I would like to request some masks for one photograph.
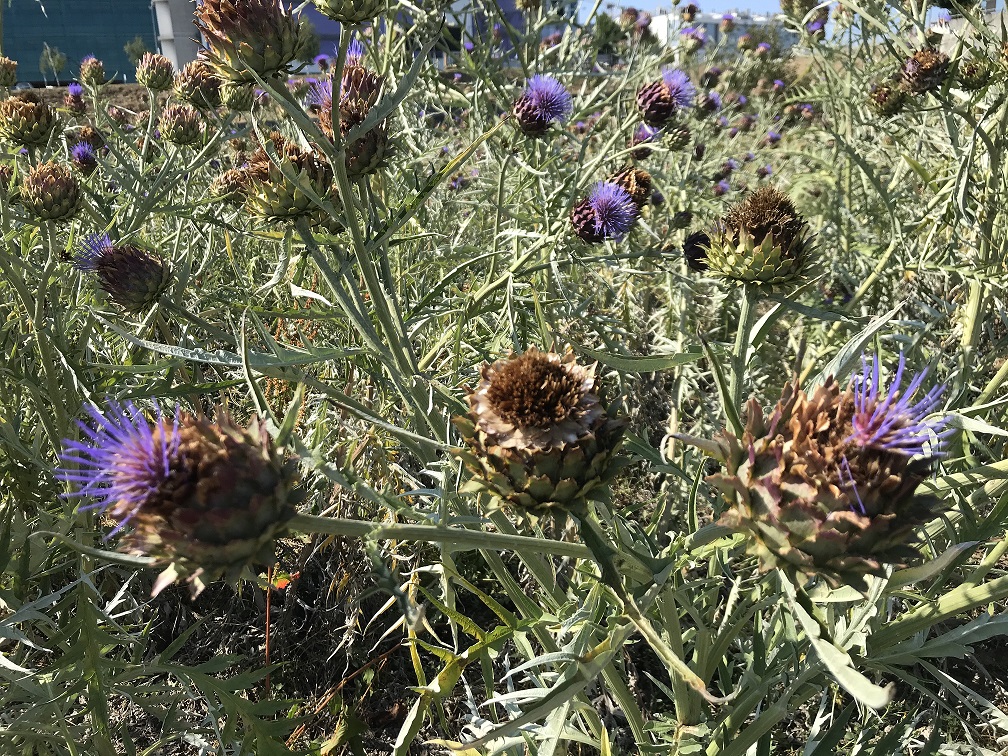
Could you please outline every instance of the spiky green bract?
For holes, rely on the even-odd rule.
[[[0,102],[0,138],[18,146],[33,147],[45,145],[58,122],[58,116],[54,110],[32,93],[24,93]]]
[[[314,4],[322,14],[334,20],[346,23],[360,23],[374,19],[386,7],[386,0],[314,0]]]
[[[627,422],[615,415],[615,408],[607,410],[595,392],[595,365],[580,366],[571,350],[562,355],[551,352],[541,352],[533,347],[524,353],[483,365],[481,382],[469,395],[470,413],[453,421],[469,447],[457,452],[473,475],[465,490],[487,492],[515,509],[516,514],[533,520],[546,515],[562,518],[570,511],[583,507],[587,499],[602,495],[620,465],[616,455]]]
[[[723,493],[729,507],[719,522],[744,534],[746,550],[758,559],[762,571],[780,569],[802,580],[818,575],[834,586],[846,584],[865,590],[865,575],[883,575],[885,565],[902,565],[920,556],[915,546],[915,530],[936,515],[940,502],[932,496],[918,496],[915,491],[931,471],[931,461],[881,446],[860,444],[853,438],[857,401],[853,385],[843,392],[832,378],[808,393],[793,382],[786,384],[780,400],[768,417],[754,398],[748,403],[746,427],[741,438],[726,430],[712,441],[683,437],[723,463],[725,470],[706,479]]]
[[[57,221],[69,219],[77,212],[81,199],[80,184],[69,168],[65,165],[50,161],[40,164],[26,175],[22,183],[21,200],[23,206],[39,220],[48,221]]]
[[[761,188],[731,208],[709,233],[709,247],[705,253],[710,275],[739,283],[747,283],[770,287],[784,286],[798,281],[809,266],[812,243],[806,223],[787,196],[771,185]]]

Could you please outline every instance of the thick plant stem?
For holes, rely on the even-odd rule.
[[[756,290],[751,284],[743,284],[740,291],[741,297],[739,320],[731,359],[730,392],[731,401],[736,411],[741,409],[743,397],[743,388],[749,347],[750,335],[755,318]]]

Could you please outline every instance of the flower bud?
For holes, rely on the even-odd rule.
[[[91,144],[87,142],[78,142],[71,150],[71,160],[75,168],[85,177],[92,175],[98,166],[97,158],[95,150]]]
[[[213,69],[205,60],[198,59],[187,64],[176,74],[174,88],[176,96],[194,106],[201,109],[215,109],[221,106],[221,88],[222,82]]]
[[[989,64],[987,62],[977,58],[973,58],[960,62],[957,72],[957,80],[961,88],[967,92],[973,92],[978,91],[984,87],[991,79],[991,73]]]
[[[253,84],[244,84],[233,82],[225,82],[221,88],[222,105],[230,110],[237,112],[250,112],[255,102],[255,90]]]
[[[33,93],[22,93],[17,96],[12,97],[0,102],[0,137],[18,146],[31,147],[38,147],[46,145],[51,134],[58,121],[57,114]]]
[[[644,170],[630,167],[622,170],[607,179],[607,180],[625,189],[637,206],[639,212],[647,203],[652,191],[653,180],[650,174]]]
[[[902,87],[884,84],[873,87],[868,99],[870,107],[880,116],[888,117],[898,114],[904,107],[906,100],[906,92]]]
[[[202,130],[202,124],[199,112],[193,106],[186,104],[169,104],[164,108],[158,123],[158,128],[164,139],[176,145],[181,146],[191,145],[199,140]]]
[[[79,270],[96,274],[100,285],[110,299],[131,314],[143,313],[153,306],[171,282],[171,269],[159,259],[141,248],[129,243],[113,245],[107,234],[91,234],[85,238],[77,252],[75,265]]]
[[[67,87],[67,93],[64,99],[64,107],[73,115],[79,117],[83,115],[86,111],[86,105],[83,98],[83,88],[80,84],[72,83]]]
[[[375,19],[381,11],[385,9],[386,0],[315,0],[315,6],[321,13],[331,19],[344,23],[356,24]]]
[[[5,56],[0,55],[0,87],[9,89],[17,84],[17,62]]]
[[[172,62],[165,56],[157,53],[145,52],[138,64],[136,70],[136,76],[137,82],[155,92],[165,92],[170,90],[173,86],[175,78],[175,71]]]
[[[257,77],[266,79],[287,71],[296,58],[302,44],[299,22],[281,0],[204,0],[195,10],[195,24],[205,39],[207,59],[222,79],[238,82],[254,82]]]
[[[44,221],[56,221],[68,219],[76,213],[81,200],[79,182],[67,166],[50,161],[38,165],[26,175],[22,183],[21,200],[23,206],[38,219]]]
[[[85,85],[94,89],[99,87],[106,82],[105,72],[103,63],[94,56],[89,55],[82,60],[80,66],[80,81]]]

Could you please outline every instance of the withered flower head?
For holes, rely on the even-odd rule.
[[[185,577],[196,594],[209,582],[221,578],[236,580],[248,565],[259,562],[273,563],[276,537],[282,533],[295,510],[296,463],[284,461],[261,419],[254,419],[248,428],[238,427],[222,409],[215,420],[194,416],[176,407],[172,416],[156,412],[152,421],[135,405],[108,400],[104,410],[89,406],[90,423],[79,423],[84,441],[66,440],[57,477],[76,486],[75,495],[96,501],[84,508],[98,508],[119,523],[113,533],[130,528],[123,541],[124,550],[149,555],[168,565],[154,585],[155,594],[181,577]]]
[[[609,181],[622,187],[629,193],[639,210],[647,204],[651,196],[653,184],[651,175],[645,170],[628,166],[607,179]]]
[[[915,52],[910,58],[905,61],[902,71],[902,80],[903,84],[909,92],[919,94],[940,89],[949,71],[950,63],[949,56],[938,50],[931,48],[925,48]]]
[[[907,92],[902,86],[896,85],[883,84],[873,87],[869,95],[869,104],[875,112],[884,117],[888,117],[898,114],[903,108],[906,102]]]
[[[585,499],[605,486],[615,471],[612,460],[626,423],[607,412],[595,390],[595,365],[580,366],[570,350],[563,355],[533,349],[483,366],[481,383],[469,395],[470,413],[454,420],[469,448],[458,453],[475,476],[468,490],[485,490],[530,515],[569,511],[583,505]]]
[[[710,245],[706,256],[711,274],[734,281],[772,286],[792,283],[804,273],[809,263],[809,254],[812,244],[806,223],[787,196],[771,185],[757,190],[741,202],[731,207],[710,233]]]
[[[721,518],[721,523],[745,534],[747,551],[759,559],[761,570],[781,569],[803,578],[820,575],[833,585],[848,584],[864,590],[866,574],[882,575],[886,564],[903,565],[920,554],[914,547],[914,531],[938,513],[939,500],[915,493],[931,469],[932,459],[920,457],[928,441],[938,446],[947,434],[942,421],[926,418],[937,405],[940,387],[913,403],[925,375],[918,374],[904,392],[899,389],[904,365],[902,356],[893,387],[884,393],[879,391],[877,357],[873,369],[852,380],[845,392],[832,378],[809,392],[790,381],[772,413],[766,417],[755,398],[748,403],[746,429],[741,439],[726,430],[712,441],[683,438],[723,462],[725,470],[706,479],[722,491],[730,507]]]
[[[293,220],[303,217],[316,216],[321,212],[312,195],[338,203],[331,166],[319,153],[305,149],[285,139],[279,133],[273,132],[269,140],[273,154],[268,153],[264,147],[260,147],[252,156],[246,169],[248,180],[248,207],[255,215],[271,223]]]

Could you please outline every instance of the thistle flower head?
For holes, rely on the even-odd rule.
[[[693,105],[697,94],[696,88],[686,73],[680,69],[668,67],[662,71],[662,80],[667,88],[672,101],[676,107],[682,110],[687,109]]]
[[[261,421],[254,421],[248,429],[239,428],[222,411],[215,422],[183,412],[178,405],[169,417],[156,408],[152,422],[136,405],[108,400],[103,410],[87,407],[90,422],[78,422],[84,440],[66,440],[57,477],[77,488],[70,496],[94,499],[86,508],[99,508],[118,523],[112,534],[129,526],[125,548],[171,563],[155,584],[155,594],[181,576],[186,576],[197,594],[206,580],[224,576],[233,579],[251,562],[273,558],[275,539],[293,512],[294,468],[283,463]]]
[[[88,55],[80,61],[80,81],[91,87],[97,87],[102,85],[106,82],[104,67],[102,62],[92,55]]]
[[[913,376],[904,391],[902,385],[906,364],[904,355],[901,350],[896,372],[887,389],[882,390],[879,358],[877,354],[873,357],[870,368],[866,359],[862,355],[862,373],[852,380],[855,410],[851,420],[853,431],[847,440],[860,446],[879,448],[911,455],[924,455],[926,446],[943,440],[952,430],[943,430],[945,423],[943,418],[929,420],[928,416],[934,412],[945,389],[944,385],[935,386],[921,396],[917,396],[928,374],[927,368]]]
[[[525,514],[534,516],[554,512],[563,513],[582,504],[593,492],[605,486],[616,468],[612,463],[625,423],[609,414],[596,392],[595,365],[579,365],[573,353],[542,352],[534,348],[483,366],[479,386],[468,395],[470,410],[467,416],[454,419],[469,449],[458,452],[475,477],[467,490],[487,490]]]
[[[803,579],[817,574],[833,585],[847,584],[865,590],[865,574],[881,575],[885,564],[901,566],[920,555],[915,546],[915,530],[939,512],[940,500],[915,493],[930,471],[934,460],[911,456],[923,452],[923,436],[944,437],[941,421],[927,421],[924,416],[936,406],[938,388],[914,403],[912,396],[924,382],[918,374],[904,393],[897,389],[904,365],[901,357],[894,388],[884,395],[878,389],[878,358],[843,391],[832,377],[810,391],[799,386],[796,379],[786,385],[776,406],[767,415],[753,398],[747,406],[745,431],[739,437],[727,430],[710,441],[685,438],[722,462],[725,471],[707,479],[722,491],[729,505],[720,522],[746,535],[746,550],[758,558],[762,570],[780,569]]]
[[[50,161],[40,164],[30,171],[23,179],[21,197],[22,203],[37,219],[56,221],[69,219],[78,211],[81,197],[79,182],[66,165]]]
[[[912,56],[905,61],[902,70],[902,83],[909,92],[919,94],[939,89],[944,82],[950,67],[950,59],[944,52],[931,48],[925,48],[915,52]]]
[[[554,121],[563,122],[571,113],[573,109],[572,97],[565,87],[555,78],[545,75],[534,75],[529,81],[525,90],[515,102],[513,108],[514,117],[520,129],[529,136],[539,136],[545,133]]]
[[[605,181],[596,184],[589,196],[588,202],[595,216],[594,229],[595,235],[608,239],[621,239],[631,228],[637,216],[637,208],[632,196],[628,190],[615,182]]]
[[[386,0],[315,0],[314,4],[322,14],[341,23],[356,24],[374,19],[385,8]]]
[[[32,147],[46,144],[59,119],[54,110],[32,94],[20,93],[19,95],[0,101],[0,137],[19,146]]]
[[[96,274],[101,287],[111,299],[129,313],[140,313],[150,309],[171,282],[171,268],[146,251],[132,244],[113,244],[107,234],[90,234],[80,243],[75,260],[75,266],[82,271]]]
[[[71,159],[73,163],[85,176],[89,176],[97,167],[97,158],[95,148],[88,142],[77,142],[71,150]]]
[[[73,82],[68,85],[67,90],[67,94],[71,97],[82,97],[84,90],[82,85],[76,82]]]
[[[303,43],[299,22],[281,0],[203,0],[195,10],[195,24],[205,40],[205,54],[208,61],[222,78],[237,82],[253,82],[256,77],[269,78],[284,72],[297,57]]]

